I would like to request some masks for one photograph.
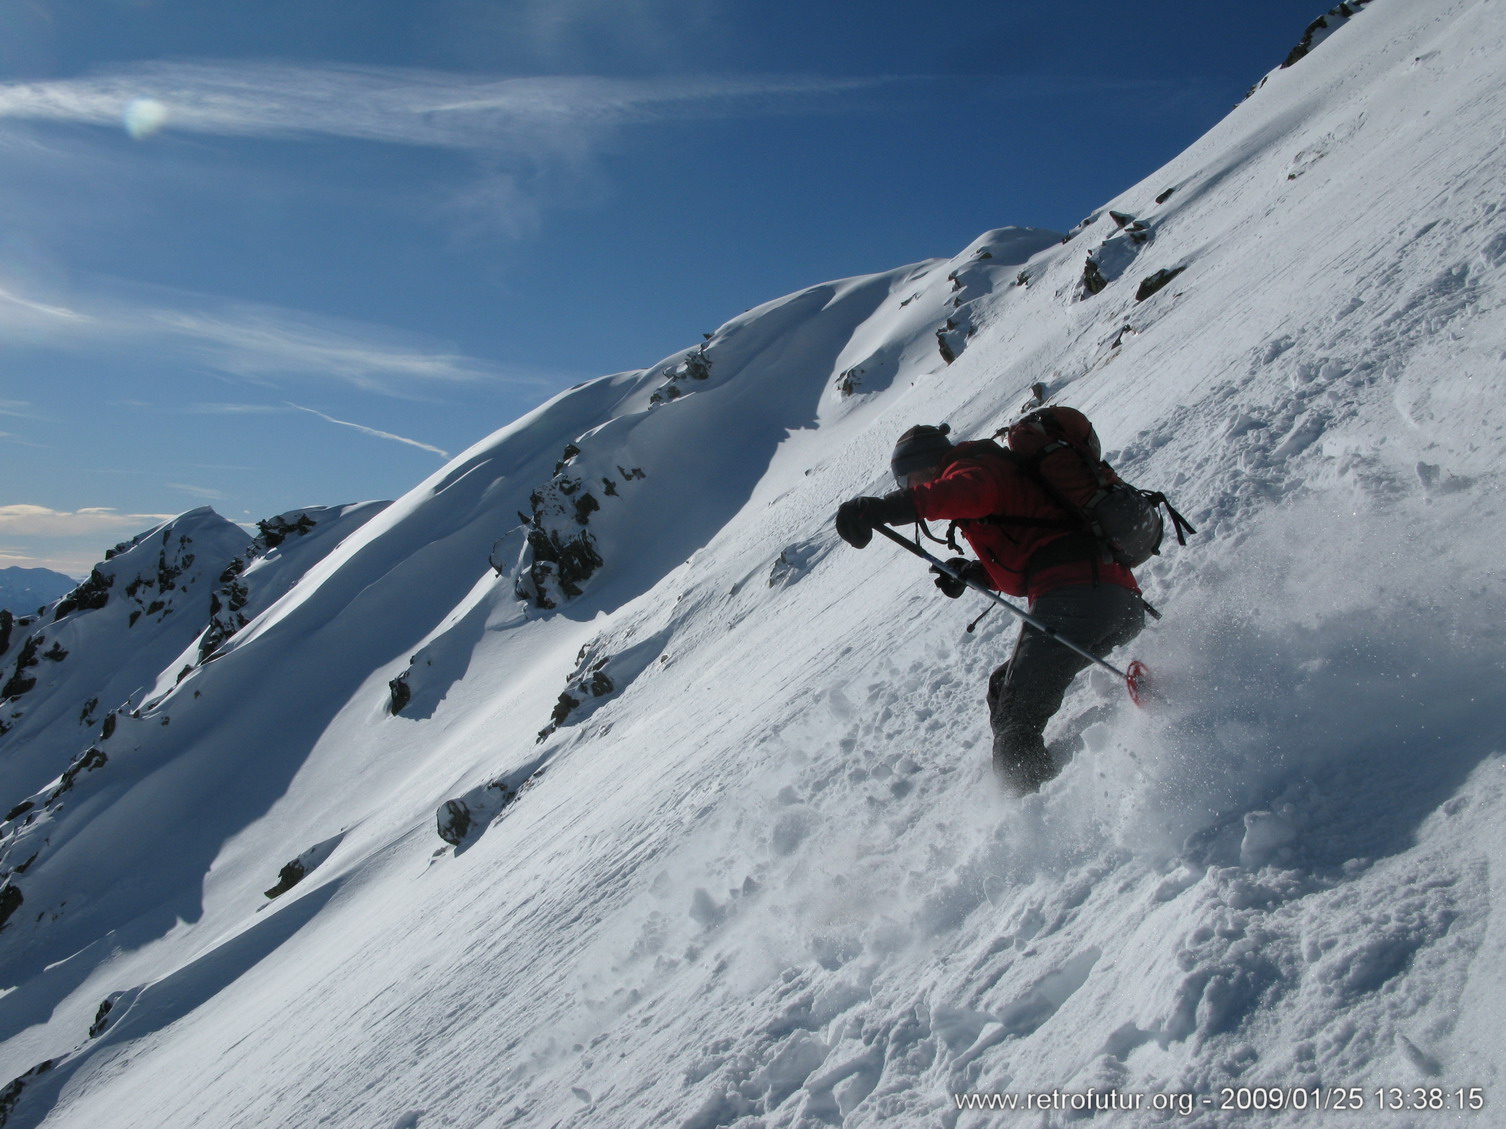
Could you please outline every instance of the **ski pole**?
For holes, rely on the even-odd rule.
[[[993,601],[1012,613],[1024,623],[1120,678],[1125,684],[1132,699],[1138,706],[1143,704],[1142,698],[1149,693],[1148,668],[1139,661],[1131,662],[1127,670],[1122,670],[1096,655],[1050,626],[986,587],[960,574],[920,545],[884,525],[876,525],[876,530],[913,554],[927,561],[941,572]]]

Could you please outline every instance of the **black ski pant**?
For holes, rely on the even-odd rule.
[[[1091,664],[1088,659],[1027,624],[1023,624],[1010,659],[991,674],[987,698],[993,731],[993,764],[1004,785],[1017,792],[1034,792],[1056,772],[1043,738],[1044,727],[1060,707],[1068,687],[1079,672]],[[1099,657],[1135,638],[1144,626],[1144,603],[1137,593],[1117,585],[1063,587],[1043,594],[1030,606],[1032,616]]]

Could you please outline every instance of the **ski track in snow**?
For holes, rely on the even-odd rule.
[[[954,258],[810,288],[734,318],[700,348],[574,389],[486,440],[391,506],[337,510],[243,570],[245,624],[205,663],[197,641],[241,543],[201,510],[152,536],[198,550],[138,627],[123,600],[18,627],[0,672],[39,680],[0,708],[6,876],[20,896],[0,937],[0,1122],[15,1127],[726,1127],[1068,1125],[1083,1112],[963,1110],[960,1093],[1197,1095],[1193,1111],[1100,1114],[1112,1126],[1253,1124],[1214,1105],[1224,1087],[1364,1088],[1368,1110],[1261,1112],[1259,1125],[1435,1124],[1435,1113],[1374,1110],[1378,1087],[1482,1088],[1490,1109],[1506,1098],[1501,1057],[1503,778],[1501,480],[1506,411],[1492,389],[1506,353],[1506,212],[1499,207],[1506,16],[1480,0],[1374,0],[1172,163],[1097,212],[1070,239],[1013,228],[988,233]],[[983,687],[1015,635],[1010,617],[938,598],[922,568],[881,542],[858,554],[837,542],[829,518],[843,497],[884,490],[889,444],[910,423],[950,421],[960,435],[988,435],[1037,384],[1091,415],[1128,479],[1165,490],[1201,531],[1140,573],[1166,618],[1136,641],[1168,702],[1142,714],[1106,674],[1084,674],[1047,733],[1065,770],[1036,797],[1002,800],[991,778]],[[518,518],[544,532],[590,539],[603,564],[570,596],[552,563],[538,571],[556,608],[525,607],[514,586],[540,559]],[[435,836],[435,812],[449,797],[499,797],[506,790],[457,851]],[[161,576],[156,540],[111,565],[120,579]],[[1162,290],[1137,301],[1141,280],[1181,268]],[[305,877],[269,898],[294,859]],[[1083,284],[1090,254],[1105,285]]]

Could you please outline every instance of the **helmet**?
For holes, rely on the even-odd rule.
[[[891,459],[891,470],[898,484],[905,487],[908,475],[917,471],[937,466],[947,460],[954,447],[947,437],[951,431],[949,425],[943,424],[939,426],[919,425],[911,428],[902,435],[895,446]]]

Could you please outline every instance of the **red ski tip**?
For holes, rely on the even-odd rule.
[[[1142,662],[1137,660],[1130,663],[1127,669],[1126,678],[1127,689],[1133,702],[1143,708],[1151,692],[1151,682],[1149,668]]]

